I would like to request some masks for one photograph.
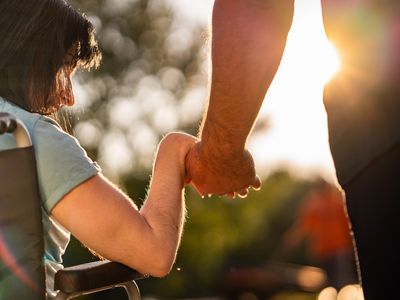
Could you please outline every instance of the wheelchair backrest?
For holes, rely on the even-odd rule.
[[[17,148],[0,151],[0,300],[7,299],[36,299],[41,300],[45,299],[45,281],[43,255],[44,248],[40,196],[38,188],[34,150],[31,145],[29,135],[22,123],[7,114],[0,113],[0,144],[5,135],[13,135],[16,140]]]

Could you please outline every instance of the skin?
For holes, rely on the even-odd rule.
[[[187,157],[187,164],[188,180],[201,195],[209,194],[246,196],[250,187],[260,188],[261,184],[256,172],[253,159],[246,146],[248,136],[254,125],[266,92],[272,81],[280,63],[293,16],[293,0],[272,1],[242,0],[233,1],[227,0],[216,0],[213,8],[211,52],[212,72],[210,82],[210,93],[208,106],[200,132],[201,141],[194,146]]]
[[[131,199],[103,176],[99,174],[82,183],[65,196],[52,210],[51,216],[88,247],[100,255],[110,260],[120,262],[143,273],[158,277],[164,276],[170,272],[175,259],[183,228],[185,214],[184,189],[185,167],[185,158],[189,150],[197,140],[189,135],[178,133],[170,133],[162,140],[158,148],[147,198],[140,210],[136,206]]]
[[[106,259],[122,263],[142,273],[157,277],[163,277],[169,273],[175,260],[183,229],[185,214],[184,185],[185,175],[185,159],[188,152],[197,139],[189,135],[181,133],[169,133],[159,144],[153,168],[152,175],[147,197],[142,207],[138,208],[131,199],[100,173],[79,185],[62,198],[51,212],[51,216],[85,245]],[[62,93],[66,95],[63,105],[72,106],[75,102],[72,89],[71,78],[76,68],[70,68],[65,89]]]

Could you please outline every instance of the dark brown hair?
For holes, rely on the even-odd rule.
[[[0,96],[20,106],[29,111],[44,114],[51,114],[55,112],[64,104],[70,101],[73,96],[70,89],[69,78],[70,71],[76,66],[86,68],[97,67],[101,61],[101,56],[94,33],[94,28],[87,18],[67,4],[64,0],[0,0]]]

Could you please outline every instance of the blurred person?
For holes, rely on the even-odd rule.
[[[34,146],[43,212],[43,222],[45,237],[45,258],[47,299],[55,297],[53,289],[54,274],[62,267],[62,256],[67,246],[71,233],[85,245],[105,258],[122,263],[143,273],[159,277],[165,276],[171,269],[175,259],[183,228],[185,212],[185,204],[183,194],[185,171],[185,156],[196,139],[188,135],[177,133],[168,134],[159,144],[147,197],[140,211],[132,200],[104,177],[98,165],[89,158],[76,139],[62,130],[58,124],[50,115],[57,112],[62,106],[72,106],[75,101],[72,90],[71,77],[77,67],[88,68],[98,66],[101,58],[92,23],[62,0],[0,0],[0,107],[0,111],[11,114],[22,121],[29,130]],[[16,145],[10,135],[0,139],[0,150],[12,148]]]
[[[327,272],[328,284],[338,290],[349,284],[353,284],[357,282],[352,241],[350,235],[348,219],[345,212],[344,200],[339,190],[322,179],[317,185],[302,201],[295,222],[284,235],[283,242],[283,251],[289,252],[298,247],[303,240],[306,240],[310,256],[317,264]]]
[[[400,186],[399,182],[400,162],[400,71],[400,1],[356,0],[321,0],[326,35],[339,50],[343,67],[325,87],[324,102],[328,118],[329,140],[338,180],[346,195],[346,203],[356,244],[361,278],[366,300],[397,298],[397,273],[400,268],[400,248],[395,240],[399,236]],[[212,64],[208,105],[200,131],[201,141],[194,146],[187,156],[189,179],[200,194],[236,195],[247,196],[249,186],[260,187],[252,157],[246,147],[248,136],[251,131],[266,93],[279,66],[292,22],[294,7],[294,0],[215,0],[212,18],[211,59]]]

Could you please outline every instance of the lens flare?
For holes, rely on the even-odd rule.
[[[8,248],[5,242],[1,230],[0,233],[0,259],[9,270],[22,282],[34,291],[36,292],[40,291],[38,287],[32,280],[21,266],[19,266],[16,260],[13,256],[11,252]]]

